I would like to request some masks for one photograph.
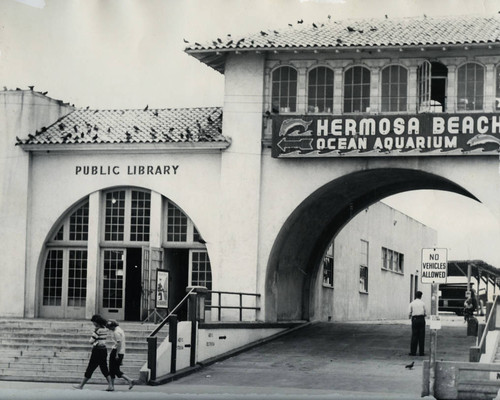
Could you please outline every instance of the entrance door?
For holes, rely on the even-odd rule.
[[[125,276],[126,272],[124,268],[125,262],[125,249],[104,249],[102,257],[102,281],[101,303],[100,312],[103,317],[109,319],[123,320],[124,316],[125,282]]]
[[[136,321],[140,320],[141,315],[141,275],[142,253],[142,248],[127,248],[126,265],[126,273],[125,296],[125,320],[132,321]]]
[[[87,250],[81,249],[64,249],[52,249],[48,251],[44,268],[43,277],[42,300],[40,308],[40,317],[45,318],[62,318],[81,319],[85,318],[86,291],[87,277]]]

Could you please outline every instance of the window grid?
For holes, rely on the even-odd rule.
[[[500,110],[500,67],[499,65],[496,69],[496,89],[495,108],[496,110]]]
[[[365,112],[369,111],[370,103],[370,70],[367,68],[359,66],[354,66],[345,71],[344,78],[344,113],[352,113]]]
[[[87,250],[70,250],[69,255],[69,262],[68,293],[67,305],[74,307],[84,307],[86,302],[87,272]]]
[[[192,261],[191,284],[194,286],[205,286],[208,290],[212,290],[212,280],[210,260],[206,251],[192,251]],[[211,304],[210,297],[209,295],[206,300],[206,304],[209,305]]]
[[[70,216],[69,231],[69,240],[76,241],[84,241],[88,240],[89,209],[89,204],[90,203],[86,202]]]
[[[359,290],[363,293],[368,293],[368,242],[364,240],[360,240],[360,276],[359,280],[360,284]]]
[[[111,250],[104,251],[103,286],[103,308],[122,308],[123,290],[123,251]],[[117,273],[121,269],[122,274]]]
[[[168,205],[167,230],[167,241],[172,242],[187,242],[187,234],[188,220],[186,215],[177,207],[173,204],[169,202]]]
[[[382,96],[381,100],[383,112],[396,112],[407,111],[407,96],[408,76],[407,71],[404,67],[393,65],[383,69],[382,74]]]
[[[142,241],[146,242],[149,241],[150,222],[151,200],[151,194],[146,192],[138,191],[132,191],[131,217],[130,228],[130,241]]]
[[[297,96],[297,71],[291,67],[284,66],[276,69],[272,74],[272,111],[277,113],[280,112],[296,112]]]
[[[457,91],[457,110],[483,110],[484,83],[484,67],[475,63],[468,63],[458,68]]]
[[[404,273],[404,256],[403,254],[387,248],[382,247],[382,269],[399,273]]]
[[[54,249],[49,251],[47,257],[45,265],[44,274],[43,303],[43,305],[50,306],[61,306],[62,290],[63,260],[63,250],[59,249]]]
[[[333,109],[334,95],[334,73],[330,68],[324,67],[318,67],[313,69],[309,72],[308,89],[308,112],[324,112],[331,113]]]
[[[54,241],[60,241],[64,240],[64,224],[63,224],[58,231],[54,237]]]
[[[105,240],[110,241],[120,241],[124,240],[125,212],[125,191],[114,191],[106,194],[105,226]]]

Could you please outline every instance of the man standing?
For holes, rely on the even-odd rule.
[[[416,356],[417,344],[419,349],[419,355],[424,357],[425,329],[425,322],[426,310],[425,305],[421,298],[422,298],[422,292],[417,290],[415,300],[410,303],[409,308],[409,318],[411,318],[412,326],[411,346],[409,355]]]

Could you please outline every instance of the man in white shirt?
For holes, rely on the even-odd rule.
[[[416,356],[417,346],[418,344],[419,352],[419,356],[424,356],[425,330],[425,322],[426,310],[424,302],[421,300],[422,296],[422,292],[417,290],[415,300],[410,303],[409,308],[409,318],[411,318],[412,324],[412,331],[410,352],[409,355]]]

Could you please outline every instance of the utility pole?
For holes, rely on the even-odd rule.
[[[438,321],[438,291],[439,283],[432,283],[431,290],[431,314],[430,335],[431,333],[430,342],[430,354],[429,377],[429,387],[430,395],[434,397],[435,391],[436,362],[437,344],[437,330],[433,323]]]

